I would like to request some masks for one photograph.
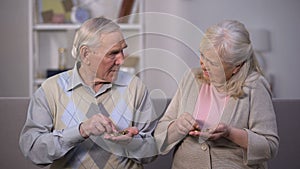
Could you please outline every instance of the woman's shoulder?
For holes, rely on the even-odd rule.
[[[253,89],[260,87],[264,87],[268,89],[270,89],[270,85],[267,79],[261,74],[257,72],[253,72],[250,74],[249,75],[245,81],[245,86],[250,88]]]
[[[201,84],[200,76],[201,70],[201,68],[191,68],[189,69],[184,73],[179,86],[181,86],[181,88],[188,88],[192,86],[200,86]]]

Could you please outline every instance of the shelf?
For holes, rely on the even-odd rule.
[[[73,24],[69,23],[71,24],[35,24],[33,27],[34,30],[46,31],[47,30],[74,30],[79,28],[80,26],[80,24]],[[139,24],[119,24],[122,30],[139,30],[141,29],[141,25]]]
[[[72,30],[77,29],[81,26],[78,24],[37,24],[33,26],[34,30]]]

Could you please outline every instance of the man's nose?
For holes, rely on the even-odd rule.
[[[120,65],[122,65],[124,62],[124,58],[125,60],[124,55],[124,53],[123,52],[119,52],[117,55],[116,59],[115,64]]]

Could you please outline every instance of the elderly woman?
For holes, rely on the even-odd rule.
[[[201,168],[225,169],[240,168],[267,168],[267,161],[278,153],[279,139],[277,131],[276,117],[274,111],[272,103],[270,87],[263,75],[255,57],[248,32],[243,24],[237,21],[226,20],[222,22],[212,26],[207,30],[200,44],[200,62],[201,68],[194,69],[185,74],[174,97],[164,115],[160,120],[155,132],[155,136],[160,153],[166,154],[175,146],[172,169]]]

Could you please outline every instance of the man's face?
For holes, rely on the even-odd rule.
[[[91,72],[95,73],[95,77],[96,81],[103,82],[111,82],[115,80],[118,74],[121,65],[123,64],[124,60],[124,56],[123,49],[127,47],[127,45],[125,41],[121,32],[117,31],[118,32],[114,32],[103,34],[101,36],[101,46],[93,51],[90,58],[91,66],[90,65]]]

